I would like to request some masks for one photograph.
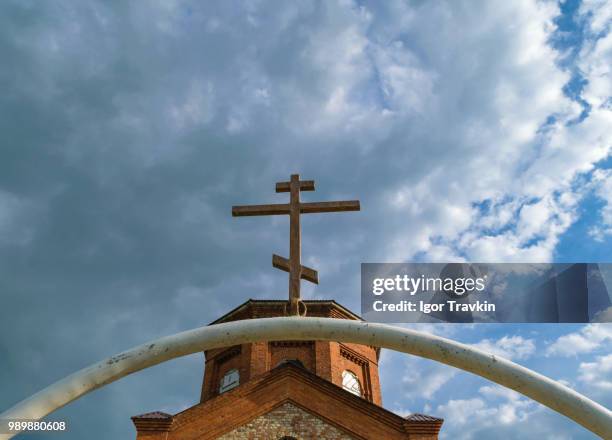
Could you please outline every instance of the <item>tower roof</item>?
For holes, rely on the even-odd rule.
[[[212,322],[209,325],[246,319],[285,316],[287,300],[266,300],[250,299],[248,300]],[[303,300],[308,310],[308,316],[315,317],[325,317],[364,321],[361,317],[340,304],[333,300]]]
[[[409,421],[418,422],[430,422],[443,421],[444,419],[424,414],[418,413],[415,413],[408,415],[405,419]]]
[[[172,418],[172,415],[164,412],[158,411],[154,411],[152,412],[147,413],[139,415],[137,415],[132,417],[134,420],[135,418],[142,419],[165,419]]]

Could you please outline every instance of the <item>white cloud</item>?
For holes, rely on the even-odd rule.
[[[576,332],[561,336],[547,347],[546,356],[563,356],[568,357],[593,352],[604,346],[609,346],[612,342],[612,326],[605,324],[588,324]]]
[[[517,335],[512,336],[504,336],[497,340],[485,339],[473,345],[478,348],[492,354],[513,360],[520,360],[529,358],[533,354],[535,353],[536,347],[534,339],[527,339]]]
[[[595,188],[595,194],[605,203],[601,210],[601,223],[590,228],[589,233],[596,241],[603,241],[605,237],[612,234],[612,171],[608,170],[598,170],[593,173],[592,183]]]
[[[403,398],[412,399],[422,398],[428,400],[434,399],[439,391],[445,387],[452,387],[452,381],[460,371],[443,364],[410,356],[404,362],[401,370],[402,380],[401,394]],[[526,360],[535,353],[536,346],[533,339],[528,339],[515,335],[513,336],[504,336],[496,340],[485,339],[473,345],[490,353],[510,359]],[[385,369],[380,372],[392,376],[398,375],[397,371],[391,372],[389,364],[394,361],[398,362],[402,357],[388,351],[383,351],[381,363]],[[507,399],[516,398],[518,394],[500,387],[484,387],[480,390],[490,397],[497,392],[498,397],[503,397]],[[441,326],[441,334],[449,336],[457,330],[457,326]],[[424,324],[417,327],[422,331],[428,331],[428,326]],[[462,327],[462,334],[466,329]],[[408,327],[414,328],[416,326],[412,325]],[[454,327],[455,331],[450,329]]]
[[[551,412],[545,409],[537,403],[511,390],[495,385],[487,385],[479,388],[477,396],[460,399],[452,399],[437,406],[435,413],[445,418],[445,422],[440,438],[451,439],[509,438],[518,439],[573,439],[573,433],[550,417]]]
[[[407,32],[416,39],[406,44],[395,43],[376,47],[378,52],[405,52],[408,66],[417,65],[421,74],[428,75],[433,86],[421,84],[420,91],[429,95],[425,106],[412,99],[401,99],[407,108],[428,109],[428,115],[421,124],[435,134],[433,138],[450,148],[439,154],[435,143],[422,141],[414,129],[410,135],[410,157],[431,170],[416,181],[409,178],[388,190],[388,199],[410,226],[406,232],[398,225],[398,236],[389,245],[386,255],[393,259],[409,258],[412,253],[423,252],[432,260],[550,261],[561,236],[578,216],[577,206],[584,194],[572,184],[576,177],[593,169],[593,164],[608,155],[610,135],[607,111],[592,112],[583,122],[567,125],[582,112],[581,106],[564,95],[562,90],[570,75],[556,64],[560,54],[551,48],[548,41],[555,29],[553,19],[559,12],[555,4],[522,2],[504,6],[501,10],[483,8],[485,26],[477,26],[450,5],[423,6],[414,10],[405,6],[398,11],[397,26],[414,26],[414,31]],[[455,39],[467,44],[456,51],[470,54],[461,60],[451,56],[430,56],[425,63],[415,55],[415,47],[428,53],[452,54]],[[484,32],[503,54],[501,58],[488,52],[488,45],[472,51],[469,41],[478,40]],[[458,90],[445,88],[445,78],[452,76],[462,86],[463,98],[478,106],[457,108]],[[432,36],[415,21],[414,16],[429,16],[429,29],[446,29],[437,37]],[[586,68],[597,64],[596,57],[585,54],[579,60]],[[473,209],[473,202],[488,202],[488,209],[480,213]],[[393,41],[394,22],[385,31],[386,41]],[[474,66],[486,64],[488,77],[482,77]],[[512,41],[507,40],[506,29],[513,29]],[[434,156],[436,160],[429,168],[427,154]],[[455,37],[452,29],[461,29],[462,38]],[[505,23],[498,28],[490,28],[499,20]],[[555,122],[544,124],[552,115]],[[438,131],[438,126],[444,126],[444,134]],[[403,85],[395,85],[392,90],[401,89]],[[453,25],[444,22],[452,17]],[[485,93],[487,100],[478,100]]]
[[[423,398],[428,400],[432,399],[439,390],[456,376],[458,370],[449,366],[435,362],[417,359],[411,357],[404,364],[402,378],[402,395],[406,398],[410,399]]]
[[[539,405],[525,398],[514,392],[497,386],[484,386],[479,389],[480,396],[467,399],[451,399],[447,403],[438,406],[437,412],[443,416],[452,427],[461,426],[467,428],[459,438],[472,438],[477,431],[490,427],[496,427],[526,422]]]
[[[588,16],[589,22],[588,26],[591,32],[596,33],[601,33],[604,29],[609,28],[612,21],[612,8],[610,8],[610,3],[606,0],[583,0],[580,5],[580,14],[584,16]]]
[[[598,356],[594,362],[580,362],[578,379],[587,385],[600,391],[611,392],[612,390],[612,353],[604,356]]]
[[[513,390],[497,385],[487,385],[479,388],[479,392],[485,397],[490,399],[497,398],[501,398],[512,401],[516,401],[525,398],[521,394]]]
[[[612,150],[612,68],[612,32],[610,32],[610,18],[612,14],[612,5],[606,0],[586,0],[581,3],[580,12],[582,19],[586,20],[588,33],[582,48],[578,65],[586,81],[582,96],[591,107],[589,118],[582,124],[583,128],[578,135],[584,137],[591,146],[599,145],[608,149],[608,155]],[[600,241],[612,233],[612,175],[609,170],[596,170],[593,176],[594,185],[596,194],[604,203],[601,213],[601,223],[592,227],[589,232],[595,240]]]

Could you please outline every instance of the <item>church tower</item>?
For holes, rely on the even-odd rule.
[[[132,417],[137,433],[137,440],[236,440],[377,439],[436,440],[444,420],[419,413],[402,417],[383,408],[379,379],[380,348],[349,343],[322,341],[264,341],[205,351],[205,366],[199,403],[175,415],[155,412]],[[299,191],[314,190],[314,181],[299,181],[299,176],[292,174],[290,182],[281,182],[276,185],[277,192],[291,192],[290,204],[233,207],[233,216],[251,215],[289,214],[290,218],[290,259],[273,255],[273,266],[289,272],[289,300],[249,300],[216,320],[209,325],[239,320],[277,317],[289,315],[357,320],[361,318],[333,300],[301,300],[299,294],[300,279],[318,283],[317,271],[301,265],[299,219],[301,213],[359,210],[359,201],[339,202],[299,203]]]
[[[250,344],[205,352],[206,363],[201,396],[202,403],[252,378],[288,364],[301,368],[375,404],[382,405],[378,373],[378,359],[380,350],[375,347],[324,341],[273,341]],[[245,319],[283,316],[285,301],[263,300],[250,300],[217,320],[213,324]],[[304,302],[308,308],[308,316],[359,320],[360,318],[334,301],[314,300]]]

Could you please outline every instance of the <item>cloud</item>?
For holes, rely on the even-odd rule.
[[[594,362],[580,362],[579,371],[578,379],[586,385],[599,391],[608,392],[612,390],[612,354],[602,356],[598,356]]]
[[[590,143],[601,142],[608,147],[612,146],[612,136],[609,129],[603,132],[592,125],[599,127],[605,125],[610,127],[612,120],[612,72],[610,68],[612,64],[612,32],[610,32],[610,5],[607,1],[595,0],[588,0],[581,3],[579,11],[581,19],[586,23],[587,36],[581,50],[578,66],[585,80],[585,85],[581,95],[589,106],[589,117],[582,126],[589,131],[581,130],[581,135],[586,136]],[[612,182],[609,169],[597,169],[593,174],[593,180],[596,196],[600,198],[603,203],[600,214],[600,223],[591,227],[589,234],[597,241],[601,241],[612,232]]]
[[[35,229],[35,218],[36,214],[40,214],[32,203],[25,198],[21,198],[11,193],[5,192],[0,189],[0,244],[7,246],[15,245],[20,246],[25,246],[33,239],[32,235]]]
[[[609,7],[609,3],[605,0],[583,0],[580,5],[579,13],[588,21],[588,27],[591,33],[597,34],[609,28],[612,21],[612,12]]]
[[[571,439],[582,433],[564,421],[560,424],[548,410],[537,403],[515,392],[496,385],[487,385],[479,388],[477,394],[473,397],[458,399],[451,399],[436,408],[437,413],[446,418],[441,438],[466,439],[491,438],[498,437],[508,439],[551,439],[556,438]]]
[[[520,360],[527,359],[536,352],[536,345],[534,339],[527,339],[517,335],[513,335],[511,336],[504,336],[497,340],[484,339],[481,341],[473,345],[478,348],[492,354],[513,360]]]
[[[442,364],[437,364],[431,365],[426,369],[422,363],[418,363],[415,365],[406,365],[404,376],[402,378],[402,383],[405,390],[405,397],[412,398],[420,397],[426,399],[432,399],[439,390],[456,376],[457,370]]]
[[[392,401],[393,410],[410,413],[406,408],[406,404],[413,408],[420,399],[431,400],[446,386],[453,386],[448,382],[452,382],[460,370],[434,361],[387,350],[382,350],[379,362],[380,374],[383,391]],[[386,381],[385,377],[394,379],[391,381]]]
[[[410,401],[418,399],[431,400],[438,396],[439,391],[445,388],[451,389],[456,385],[455,380],[460,370],[443,364],[410,356],[406,360],[405,356],[396,354],[385,350],[381,357],[381,374],[393,377],[401,375],[401,397]],[[534,339],[527,339],[517,335],[510,336],[506,335],[496,340],[486,339],[472,345],[485,351],[511,360],[527,360],[536,352],[536,345]],[[466,330],[462,325],[460,329],[454,326],[455,331],[450,333],[450,329],[441,328],[441,334],[448,337],[452,335],[465,334]],[[391,366],[395,363],[399,363],[402,358],[401,369]],[[427,325],[420,325],[419,330],[428,331]],[[477,330],[472,325],[471,330]]]
[[[601,219],[600,223],[593,226],[589,229],[589,234],[596,240],[601,242],[607,236],[612,234],[612,171],[608,170],[596,170],[593,174],[592,183],[595,188],[595,195],[603,202],[603,206],[600,211]]]
[[[561,336],[547,347],[546,352],[546,356],[564,356],[562,357],[576,356],[581,354],[590,353],[608,345],[612,340],[612,328],[606,324],[590,324],[583,327],[578,331]]]
[[[509,425],[526,423],[537,409],[538,404],[523,397],[513,392],[496,386],[484,386],[479,389],[480,396],[467,399],[453,399],[437,407],[438,414],[443,414],[453,428],[464,427],[458,438],[478,438],[477,432],[488,428],[509,426]],[[444,434],[449,435],[450,431]],[[453,434],[456,429],[452,429]]]

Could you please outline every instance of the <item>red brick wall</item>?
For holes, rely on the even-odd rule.
[[[250,377],[256,377],[270,370],[271,365],[269,354],[269,342],[260,342],[256,343],[250,344],[250,355],[248,361],[249,368],[250,372]]]
[[[280,341],[278,342],[272,342],[269,344],[270,362],[270,368],[273,368],[279,365],[282,361],[295,359],[300,361],[306,369],[312,372],[316,372],[315,365],[314,341]]]

